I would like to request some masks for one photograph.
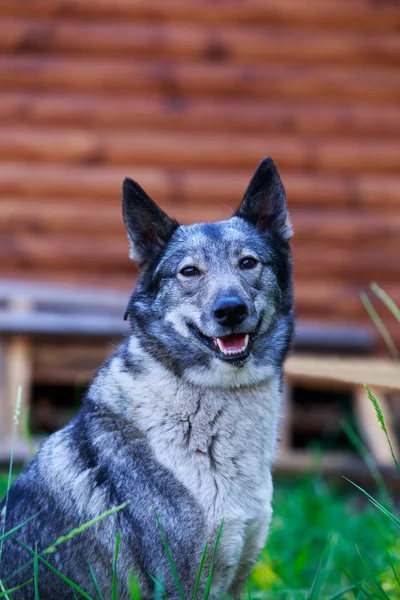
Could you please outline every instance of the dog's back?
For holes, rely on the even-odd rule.
[[[113,559],[117,534],[121,533],[118,567],[119,599],[129,598],[128,581],[131,572],[138,578],[144,597],[153,596],[153,577],[159,577],[170,599],[179,596],[156,516],[161,524],[186,598],[192,594],[205,542],[213,543],[223,520],[223,531],[214,569],[212,596],[228,593],[239,597],[247,576],[265,542],[271,516],[272,481],[270,473],[276,446],[283,363],[291,338],[293,325],[290,252],[288,242],[290,232],[283,187],[272,160],[266,158],[257,169],[237,213],[229,221],[183,227],[166,216],[134,181],[124,183],[124,217],[131,244],[131,256],[138,261],[142,273],[127,310],[134,333],[100,370],[89,389],[82,411],[67,427],[47,439],[35,459],[10,490],[7,509],[1,505],[7,531],[34,517],[5,541],[0,566],[0,577],[9,589],[32,578],[32,554],[21,542],[40,553],[53,546],[59,537],[115,507],[124,507],[41,555],[45,560],[92,595],[96,594],[93,571],[105,596],[111,596]],[[40,559],[39,586],[41,598],[73,598],[72,589]],[[18,594],[25,599],[34,598],[34,583],[28,583]]]

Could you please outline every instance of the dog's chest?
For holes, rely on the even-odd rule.
[[[161,400],[149,412],[147,403],[137,406],[138,419],[146,426],[148,439],[158,461],[171,470],[174,475],[192,494],[204,511],[207,527],[207,537],[212,542],[220,525],[224,521],[223,531],[213,578],[213,594],[227,592],[240,575],[244,562],[255,560],[265,542],[271,515],[272,482],[270,470],[275,451],[279,410],[279,379],[262,386],[248,390],[222,391],[206,389],[201,392],[190,387],[181,385],[171,388],[169,393],[164,392]]]
[[[244,522],[261,516],[269,505],[272,491],[270,469],[275,450],[279,401],[279,385],[277,380],[248,390],[227,391],[208,389],[200,390],[183,384],[163,390],[162,399],[149,410],[148,405],[140,404],[137,408],[138,418],[146,428],[149,441],[157,459],[173,473],[192,493],[203,509],[211,528],[224,519],[237,520]]]

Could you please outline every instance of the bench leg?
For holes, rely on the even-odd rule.
[[[14,417],[19,388],[21,385],[22,391],[22,401],[21,410],[19,418],[19,425],[16,431],[16,444],[15,449],[17,453],[21,447],[26,445],[22,442],[21,433],[21,424],[27,413],[27,409],[29,405],[32,381],[32,358],[31,345],[29,340],[26,336],[20,335],[15,335],[10,338],[6,348],[4,360],[4,371],[3,397],[1,401],[2,410],[1,417],[1,441],[4,448],[11,449],[11,444],[14,427]]]

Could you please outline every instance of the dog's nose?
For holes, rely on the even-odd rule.
[[[217,300],[214,306],[214,317],[220,325],[229,326],[237,325],[244,321],[248,313],[248,309],[245,303],[240,298],[232,296],[234,297],[227,297]]]

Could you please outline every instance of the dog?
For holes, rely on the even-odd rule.
[[[129,580],[133,572],[145,600],[153,597],[156,578],[171,600],[192,597],[205,544],[209,544],[198,590],[201,598],[218,532],[222,531],[212,571],[211,599],[227,595],[239,599],[246,580],[265,543],[271,518],[272,478],[281,400],[283,363],[291,343],[294,325],[290,240],[291,230],[283,184],[273,160],[266,157],[259,165],[235,214],[225,221],[184,226],[165,214],[137,183],[126,177],[123,186],[123,216],[130,244],[130,256],[139,265],[139,276],[126,312],[133,333],[100,369],[89,388],[80,412],[66,427],[50,436],[9,490],[7,508],[3,500],[0,534],[26,523],[3,541],[0,577],[6,589],[26,583],[17,593],[17,598],[34,599],[33,552],[37,552],[39,593],[42,600],[73,599],[75,591],[50,568],[47,563],[97,599],[96,584],[105,597],[111,597],[116,539],[120,531],[120,543],[116,570],[119,600],[129,599]],[[59,544],[54,542],[63,535],[119,505],[124,507]],[[177,586],[163,540],[163,534],[180,580],[181,591]],[[42,552],[53,545],[53,552]]]

